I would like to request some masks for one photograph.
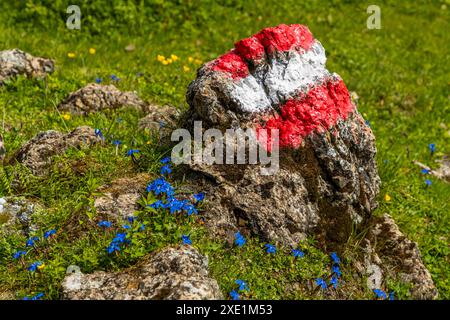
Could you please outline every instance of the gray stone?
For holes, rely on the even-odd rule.
[[[95,198],[94,206],[97,213],[106,219],[124,220],[128,217],[133,216],[135,211],[139,209],[138,200],[142,198],[146,185],[150,180],[151,176],[147,174],[144,173],[129,177],[121,178],[111,182],[111,184],[103,186],[96,191],[102,194]]]
[[[123,92],[119,90],[113,85],[104,85],[92,83],[72,93],[67,97],[57,106],[60,111],[66,111],[75,114],[81,114],[83,115],[108,109],[116,109],[122,107],[129,107],[141,110],[145,107],[145,103],[133,92]]]
[[[365,251],[365,257],[367,272],[370,276],[369,279],[376,279],[373,284],[368,287],[372,289],[380,289],[382,284],[387,277],[399,280],[411,285],[411,295],[413,299],[436,299],[438,296],[438,292],[435,286],[430,273],[423,263],[417,243],[410,240],[403,234],[395,223],[391,216],[385,214],[381,217],[372,220],[366,239],[361,243]]]
[[[18,75],[24,75],[28,77],[32,77],[41,78],[54,71],[54,61],[52,60],[33,56],[18,49],[13,49],[11,50],[0,51],[0,85],[2,85],[5,80]]]
[[[190,246],[170,247],[149,255],[137,265],[123,271],[111,273],[100,271],[90,274],[83,274],[73,267],[62,283],[62,299],[69,300],[160,300],[173,299],[182,300],[219,299],[223,298],[216,281],[210,278],[208,271],[208,259]]]
[[[41,212],[42,208],[36,203],[20,197],[6,197],[4,198],[0,198],[0,234],[9,235],[19,232],[26,236],[27,236],[32,232],[37,230],[37,226],[32,223],[32,217],[37,213]]]
[[[176,129],[177,122],[180,115],[180,113],[178,109],[172,106],[167,105],[161,106],[151,104],[146,107],[146,111],[147,115],[143,118],[139,120],[138,126],[140,130],[144,130],[153,135],[157,135],[159,141],[165,144],[170,141],[170,136],[173,130]]]
[[[13,161],[15,160],[29,168],[34,175],[43,175],[47,172],[53,156],[62,154],[70,147],[79,148],[101,142],[101,138],[95,135],[95,130],[87,126],[83,126],[75,129],[71,132],[67,134],[52,130],[39,133],[32,139],[23,145],[16,153],[13,157]]]

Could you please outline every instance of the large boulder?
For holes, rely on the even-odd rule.
[[[13,157],[13,161],[16,161],[24,165],[31,170],[32,173],[36,175],[42,175],[46,173],[48,168],[51,163],[53,156],[63,154],[69,147],[80,148],[84,146],[88,146],[102,141],[101,137],[97,136],[93,128],[86,126],[81,126],[66,134],[57,131],[51,130],[39,133],[33,138],[22,146]]]
[[[154,300],[171,299],[182,300],[219,299],[223,298],[216,281],[210,278],[208,272],[208,259],[189,245],[175,248],[170,247],[149,255],[138,264],[127,270],[113,273],[103,272],[97,272],[90,274],[83,274],[76,268],[71,268],[62,285],[62,299],[73,300]]]
[[[54,61],[52,60],[33,56],[18,49],[13,49],[11,50],[0,51],[0,85],[2,85],[5,80],[18,75],[24,75],[28,77],[32,77],[41,78],[54,71]]]
[[[276,129],[279,133],[279,170],[273,175],[261,175],[261,164],[220,164],[190,163],[189,168],[190,178],[194,187],[206,192],[209,204],[206,211],[207,225],[215,234],[230,235],[238,230],[255,233],[267,241],[295,246],[310,234],[331,246],[345,243],[355,227],[366,226],[373,210],[377,207],[376,197],[379,191],[380,180],[377,172],[375,138],[370,128],[358,112],[342,79],[338,75],[327,71],[325,51],[320,42],[314,38],[307,27],[299,25],[281,25],[273,28],[267,28],[252,37],[237,42],[234,49],[203,66],[197,73],[197,77],[188,87],[187,100],[190,107],[184,124],[193,132],[194,121],[202,121],[203,129],[216,128],[223,132],[229,128],[253,128],[257,133],[264,129]],[[268,132],[268,140],[263,143],[269,149],[275,139]]]
[[[113,85],[104,85],[91,83],[67,96],[58,106],[59,111],[67,111],[76,114],[81,114],[83,115],[108,109],[116,109],[122,107],[129,107],[141,110],[145,107],[145,103],[133,92],[123,92],[119,90]]]

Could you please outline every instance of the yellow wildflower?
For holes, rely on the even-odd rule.
[[[71,58],[72,59],[76,57],[76,54],[72,52],[70,52],[67,54],[68,58]]]
[[[194,62],[194,63],[198,65],[202,63],[203,62],[199,59],[195,59]]]
[[[157,59],[159,62],[163,62],[165,59],[166,58],[162,55],[157,55]]]
[[[173,54],[172,53],[171,58],[174,62],[178,60],[179,58],[179,57]]]
[[[68,113],[66,113],[62,115],[63,119],[67,121],[71,119],[71,115]]]
[[[169,58],[165,60],[170,64],[174,61],[170,58]]]
[[[96,53],[96,49],[94,48],[90,48],[89,51],[90,54],[93,55]]]
[[[170,63],[166,60],[164,60],[160,62],[164,65],[168,65]]]
[[[186,66],[183,66],[183,71],[185,72],[189,72],[190,70],[190,68]]]
[[[42,270],[45,266],[45,264],[43,263],[37,267],[39,269],[37,270]]]
[[[387,203],[388,202],[391,201],[391,197],[387,194],[385,194],[384,199]]]
[[[191,64],[192,63],[194,59],[190,56],[189,58],[188,56],[188,60]]]

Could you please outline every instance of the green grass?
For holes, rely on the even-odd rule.
[[[99,219],[91,209],[93,196],[98,187],[116,178],[139,172],[158,173],[157,161],[168,150],[160,149],[145,133],[137,131],[137,120],[144,115],[132,110],[119,110],[65,120],[55,107],[67,94],[100,77],[108,84],[111,73],[122,79],[116,83],[120,90],[135,90],[143,99],[160,104],[170,104],[184,110],[187,106],[184,97],[188,83],[193,79],[200,62],[206,62],[232,47],[234,41],[253,34],[263,27],[286,23],[305,23],[327,49],[328,69],[341,75],[350,90],[359,93],[359,111],[369,120],[377,140],[379,172],[383,183],[376,215],[387,212],[393,216],[403,232],[418,243],[424,260],[443,299],[450,299],[450,185],[433,178],[431,187],[426,187],[419,168],[411,163],[415,159],[433,166],[433,160],[450,152],[450,137],[442,124],[450,128],[449,74],[450,66],[449,1],[381,1],[382,30],[366,29],[366,9],[370,2],[352,1],[311,1],[302,4],[298,1],[228,1],[213,2],[179,1],[170,2],[154,1],[146,6],[117,4],[113,7],[101,1],[94,1],[89,7],[81,5],[83,16],[81,31],[64,28],[65,6],[59,1],[26,1],[26,7],[13,3],[0,5],[0,49],[17,47],[38,56],[47,56],[56,60],[57,70],[46,81],[17,78],[0,88],[0,111],[6,148],[10,154],[40,131],[52,129],[67,132],[80,125],[91,125],[124,142],[119,156],[115,156],[115,148],[109,145],[80,150],[70,150],[58,158],[50,177],[36,178],[20,166],[0,167],[0,196],[15,195],[38,201],[46,210],[36,218],[44,230],[52,228],[63,230],[54,241],[41,244],[41,248],[27,257],[27,263],[41,258],[47,264],[43,271],[32,276],[18,263],[11,260],[12,253],[23,246],[25,238],[14,235],[0,240],[0,291],[12,291],[18,298],[43,291],[47,298],[58,298],[60,282],[68,265],[78,264],[85,273],[97,270],[118,270],[133,263],[145,254],[168,244],[178,243],[182,233],[191,232],[194,245],[209,256],[212,273],[225,293],[233,289],[235,279],[245,279],[251,288],[248,298],[272,299],[373,298],[364,285],[365,281],[351,269],[351,255],[343,257],[344,286],[327,296],[314,288],[313,279],[330,274],[330,261],[320,244],[310,240],[301,244],[307,255],[297,261],[287,254],[266,255],[258,239],[251,239],[243,249],[229,248],[221,241],[210,239],[197,221],[179,218],[175,221],[162,212],[139,212],[148,227],[144,237],[135,236],[127,254],[112,257],[105,254],[105,248],[113,235],[99,230],[93,222]],[[143,148],[144,161],[138,166],[122,155],[130,147]],[[394,280],[385,289],[395,290],[401,298],[408,298],[407,290]],[[157,59],[158,53],[165,56],[176,55],[181,59],[165,67]],[[428,143],[437,143],[437,152],[431,159]],[[126,53],[124,49],[130,42],[136,46],[136,51]],[[386,193],[393,197],[389,203],[382,199]],[[74,167],[81,163],[84,169],[75,172]],[[97,49],[95,56],[88,53],[90,47]],[[70,51],[77,55],[74,59],[67,58]],[[20,184],[10,184],[17,176]]]

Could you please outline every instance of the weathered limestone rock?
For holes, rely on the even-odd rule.
[[[52,130],[41,132],[32,139],[23,145],[13,157],[13,160],[17,161],[27,167],[36,175],[41,175],[45,174],[53,156],[62,154],[70,147],[80,148],[83,146],[88,146],[102,141],[100,137],[96,136],[94,129],[87,126],[78,127],[78,128],[67,134]]]
[[[97,272],[90,274],[83,274],[76,268],[72,267],[62,284],[62,299],[75,300],[147,300],[176,299],[181,300],[218,299],[222,298],[217,282],[208,276],[208,259],[190,246],[176,247],[169,247],[150,255],[137,265],[127,270],[115,273]]]
[[[32,232],[37,230],[37,226],[32,224],[32,216],[41,211],[41,207],[35,203],[20,197],[6,197],[4,198],[0,198],[0,234],[6,235],[10,235],[17,232],[20,232],[27,236]]]
[[[144,118],[140,119],[138,125],[140,130],[144,130],[149,132],[150,134],[154,134],[158,135],[159,139],[162,143],[170,142],[170,136],[172,132],[176,127],[177,121],[180,115],[180,113],[178,109],[172,106],[166,105],[162,106],[154,105],[149,105],[145,108],[147,114]]]
[[[138,202],[141,198],[145,189],[146,185],[150,179],[150,175],[144,173],[131,177],[121,178],[114,181],[109,185],[102,186],[98,191],[102,194],[95,199],[94,205],[98,214],[106,218],[120,219],[124,220],[128,217],[133,216],[134,212],[139,209]]]
[[[72,93],[59,104],[58,109],[62,111],[67,111],[72,113],[85,115],[94,112],[96,112],[107,109],[116,109],[122,107],[132,107],[140,110],[145,107],[145,103],[133,92],[123,92],[119,90],[113,85],[103,85],[92,83]]]
[[[192,185],[207,193],[209,205],[206,211],[207,225],[215,234],[226,235],[244,229],[257,234],[267,241],[295,245],[308,235],[313,235],[330,245],[338,245],[346,242],[354,226],[361,227],[368,223],[373,209],[377,206],[376,202],[380,181],[375,160],[376,149],[374,136],[351,100],[345,85],[338,75],[330,73],[326,68],[325,50],[306,27],[298,25],[281,25],[274,28],[268,28],[249,38],[237,42],[233,50],[203,66],[188,89],[187,98],[190,108],[185,125],[192,130],[194,120],[201,120],[204,129],[215,128],[223,131],[228,128],[275,129],[279,130],[280,168],[276,174],[267,176],[260,175],[260,165],[214,165],[200,164],[190,165]]]
[[[41,78],[54,71],[54,61],[52,60],[33,56],[18,49],[14,49],[10,50],[0,51],[0,86],[6,79],[20,75],[24,75],[28,77],[32,77]]]
[[[380,289],[385,277],[398,278],[404,282],[412,285],[411,293],[412,299],[434,299],[438,297],[438,292],[434,285],[430,273],[424,265],[420,255],[418,245],[407,238],[399,229],[392,218],[387,213],[380,218],[373,220],[366,238],[363,243],[366,253],[365,259],[367,271],[369,278],[369,288],[374,289]]]

